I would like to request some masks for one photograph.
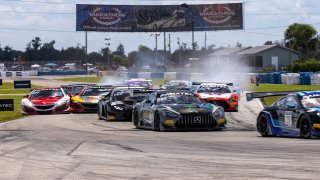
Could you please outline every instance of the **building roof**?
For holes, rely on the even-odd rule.
[[[276,47],[284,49],[288,51],[291,51],[298,54],[300,53],[296,51],[295,50],[280,46],[276,45],[264,45],[262,46],[257,46],[241,51],[236,53],[236,54],[241,55],[254,55],[271,49]]]
[[[237,53],[250,48],[251,47],[243,47],[241,48],[237,47],[234,47],[230,48],[225,48],[219,49],[214,52],[208,55],[211,56],[226,56]]]

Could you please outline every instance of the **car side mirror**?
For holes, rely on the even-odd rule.
[[[30,95],[27,95],[23,96],[23,98],[28,98],[29,96]]]
[[[70,93],[67,94],[69,95],[67,96],[72,97],[72,94]]]
[[[287,108],[290,109],[295,109],[296,107],[296,105],[294,104],[287,104]]]

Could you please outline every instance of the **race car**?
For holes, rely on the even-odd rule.
[[[231,111],[238,112],[238,103],[239,99],[238,95],[230,90],[229,86],[231,86],[231,84],[225,83],[193,83],[193,86],[191,87],[191,91],[197,94],[198,97],[207,102],[210,103],[223,107],[225,111]]]
[[[167,82],[160,88],[163,89],[168,89],[166,90],[173,89],[190,89],[192,85],[192,82],[181,80],[172,80]]]
[[[133,124],[136,128],[140,128],[151,129],[157,131],[171,130],[194,129],[213,129],[220,130],[225,128],[226,123],[225,113],[222,107],[214,105],[209,103],[205,103],[197,96],[193,93],[183,90],[165,90],[163,91],[157,91],[150,94],[148,96],[145,100],[140,103],[137,103],[134,107],[133,116],[132,118]]]
[[[71,106],[72,112],[97,112],[98,102],[100,97],[105,94],[109,93],[114,87],[112,85],[108,85],[104,86],[92,85],[94,86],[88,86],[83,89],[79,94],[80,95],[73,96],[71,99]]]
[[[63,113],[70,113],[70,98],[67,94],[62,88],[58,87],[54,88],[41,88],[33,89],[31,93],[28,95],[24,96],[24,97],[21,102],[21,113],[30,115],[41,114]]]
[[[264,137],[271,136],[291,136],[295,137],[299,136],[305,138],[320,137],[320,91],[303,91],[299,92],[278,92],[256,93],[247,93],[246,95],[248,102],[255,98],[261,98],[263,103],[265,97],[276,96],[283,96],[275,102],[270,106],[268,108],[265,104],[265,108],[258,115],[256,124],[258,132]]]
[[[136,78],[138,79],[134,79],[124,80],[126,81],[122,84],[132,87],[140,87],[140,86],[144,87],[148,89],[152,89],[153,87],[152,80],[148,80],[141,78]]]
[[[148,90],[142,87],[120,87],[113,89],[110,93],[101,98],[100,99],[98,105],[98,115],[99,119],[112,120],[123,120],[121,121],[127,120],[131,121],[132,115],[133,105],[137,103],[137,102],[141,102],[148,94],[154,91],[155,90]]]
[[[90,85],[94,85],[92,84],[72,84],[68,85],[61,86],[65,91],[65,92],[69,94],[69,92],[72,96],[77,95],[86,87]]]

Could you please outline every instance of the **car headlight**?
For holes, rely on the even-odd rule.
[[[176,118],[180,115],[172,111],[168,110],[164,110],[163,113],[164,116],[168,118]]]
[[[232,97],[227,101],[230,102],[236,102],[236,99],[233,97]]]
[[[57,105],[61,105],[69,102],[70,99],[68,97],[64,97],[62,98],[58,101],[56,103]]]
[[[26,106],[31,107],[33,106],[32,102],[31,102],[26,98],[22,100],[22,106]]]
[[[220,108],[219,108],[213,113],[213,117],[216,119],[224,118],[224,110]]]

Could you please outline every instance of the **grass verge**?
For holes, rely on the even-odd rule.
[[[0,86],[0,93],[1,95],[6,94],[29,94],[31,92],[30,89],[14,89],[13,87],[13,83],[8,82],[4,82],[2,86]],[[32,88],[40,88],[41,86],[32,85]]]
[[[22,96],[10,96],[0,95],[0,99],[14,99],[14,111],[1,111],[0,114],[0,122],[4,122],[19,118],[21,118],[23,116],[20,110],[21,106],[21,104]]]

